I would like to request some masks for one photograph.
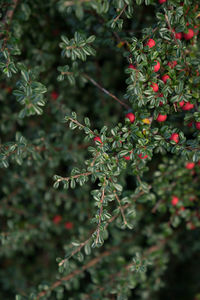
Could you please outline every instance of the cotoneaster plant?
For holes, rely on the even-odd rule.
[[[200,70],[199,29],[200,22],[198,1],[147,0],[53,1],[3,1],[0,13],[0,22],[1,120],[0,163],[3,171],[1,175],[1,245],[0,298],[21,300],[30,299],[115,299],[119,300],[136,299],[198,299],[200,293],[199,282],[199,245],[200,209],[199,205],[200,151],[199,74]],[[180,278],[180,269],[188,271]]]

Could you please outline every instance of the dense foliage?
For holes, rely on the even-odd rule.
[[[0,221],[1,227],[0,268],[0,299],[7,299],[78,299],[82,300],[91,299],[167,299],[196,300],[200,299],[199,271],[200,267],[200,188],[200,49],[199,44],[200,8],[197,0],[71,0],[48,1],[14,0],[0,0],[0,68],[1,72],[0,93],[0,152],[1,180]]]

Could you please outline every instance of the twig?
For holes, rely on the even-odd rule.
[[[91,240],[92,236],[91,235],[88,239],[81,243],[79,247],[71,253],[69,257],[65,259],[62,260],[59,264],[59,266],[63,265],[63,264],[77,253]],[[119,215],[119,213],[115,215],[108,220],[105,226],[105,228],[106,230],[110,223],[112,223]],[[120,208],[124,209],[123,210],[130,206],[131,204],[132,203],[128,203]],[[92,233],[93,234],[95,231],[92,232]]]
[[[172,36],[173,36],[173,38],[176,44],[179,46],[179,45],[176,38],[175,33],[173,30],[169,21],[169,19],[166,13],[165,15],[165,19],[166,21]]]
[[[114,95],[104,88],[98,83],[96,81],[86,74],[84,74],[82,75],[97,87],[103,92],[111,97],[122,105],[127,109],[131,108],[126,104],[123,102],[118,98]]]
[[[71,118],[69,118],[70,121],[78,125],[79,127],[83,128],[87,127],[83,125],[76,120]],[[90,129],[89,129],[92,134],[95,135],[97,135]]]
[[[4,52],[9,35],[9,31],[11,23],[14,13],[15,10],[19,1],[20,0],[13,0],[12,4],[10,6],[7,11],[5,16],[2,22],[2,25],[4,25],[7,30],[6,36],[5,36],[3,44],[2,49]],[[1,32],[0,37],[3,35]],[[7,28],[6,28],[7,22],[8,24]],[[11,8],[12,6],[12,10]]]
[[[99,212],[99,217],[98,224],[96,232],[96,245],[98,242],[100,233],[101,217],[103,210],[103,203],[105,196],[105,188],[103,188],[102,191],[101,199],[100,202],[101,206]],[[104,184],[105,186],[105,182],[106,178],[104,178]]]
[[[81,243],[79,247],[72,252],[68,258],[62,260],[59,264],[59,266],[61,266],[68,260],[81,250],[91,239],[91,235],[89,238],[82,243]]]
[[[164,200],[162,199],[160,199],[155,205],[152,209],[151,212],[154,213],[158,210],[157,209],[162,202],[163,204]]]
[[[126,217],[125,216],[123,206],[121,206],[121,203],[119,198],[117,194],[116,195],[116,191],[114,191],[115,197],[116,198],[119,205],[123,220],[125,225],[127,225]]]
[[[67,275],[68,276],[63,277],[59,280],[52,284],[48,290],[42,291],[39,293],[36,299],[38,300],[39,299],[42,297],[50,290],[50,291],[61,285],[64,282],[62,281],[67,281],[78,275],[82,273],[89,268],[90,268],[97,264],[103,258],[112,254],[114,254],[112,253],[120,248],[118,247],[114,247],[109,250],[110,251],[105,251],[96,258],[95,258],[91,260],[85,265],[81,268],[79,268]],[[112,222],[117,218],[119,214],[117,214],[108,220],[108,221],[105,228],[107,228],[110,223]],[[136,200],[140,197],[140,196],[144,194],[144,192],[141,192],[133,198]],[[123,206],[123,210],[124,209],[130,206],[132,204],[130,203],[127,204]],[[82,243],[80,246],[87,243],[88,242],[90,238],[89,239]],[[151,246],[150,250],[152,248]]]
[[[110,256],[108,255],[114,254],[112,253],[120,248],[118,247],[114,247],[109,250],[105,251],[97,257],[91,260],[81,268],[79,268],[75,270],[66,276],[61,278],[61,279],[52,284],[50,288],[39,293],[36,299],[38,300],[39,299],[42,297],[50,290],[50,291],[61,285],[64,281],[67,281],[78,275],[82,273],[86,270],[92,267],[98,263],[105,257]]]
[[[85,172],[87,173],[83,173],[75,175],[68,177],[63,177],[56,180],[56,182],[64,181],[68,181],[72,179],[77,178],[81,176],[88,176],[92,174],[92,172]]]
[[[120,17],[123,13],[127,7],[127,4],[125,4],[123,8],[119,14],[114,20],[115,23]]]
[[[14,13],[15,10],[19,1],[20,0],[13,0],[12,4],[10,6],[7,11],[5,16],[2,22],[2,24],[5,24],[9,21],[11,23]],[[12,10],[11,8],[12,6]]]
[[[130,264],[125,265],[122,270],[116,273],[110,275],[109,278],[107,278],[106,282],[105,282],[99,286],[98,286],[95,288],[101,291],[104,291],[106,289],[108,282],[110,286],[111,281],[113,284],[121,275],[122,277],[122,273],[126,272],[125,275],[134,264],[132,263],[128,263]],[[151,254],[151,253],[156,251],[160,249],[164,245],[165,245],[168,240],[169,239],[163,239],[165,240],[161,240],[161,242],[157,245],[155,245],[146,250],[145,253],[147,255]],[[83,300],[90,299],[90,297],[96,290],[94,291],[90,291],[90,295],[88,294]],[[143,254],[143,259],[145,258]]]

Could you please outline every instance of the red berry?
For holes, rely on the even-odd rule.
[[[184,100],[183,100],[179,102],[179,106],[182,107],[183,107],[185,103]]]
[[[175,133],[173,133],[170,138],[170,140],[172,140],[177,143],[179,142],[179,134]]]
[[[195,167],[195,163],[191,162],[188,162],[186,165],[186,169],[190,169],[189,170],[194,168]]]
[[[196,122],[195,125],[198,130],[200,130],[200,122]]]
[[[174,30],[175,36],[175,38],[181,40],[182,38],[182,33],[181,32],[177,33],[176,34]]]
[[[128,113],[128,115],[127,113],[125,117],[129,119],[132,124],[135,120],[135,115],[132,113]]]
[[[159,3],[162,4],[166,2],[168,0],[159,0]]]
[[[147,47],[148,45],[150,49],[151,48],[155,46],[156,44],[154,40],[153,39],[149,39],[147,43]]]
[[[132,64],[131,63],[128,67],[128,68],[136,70],[136,67]]]
[[[183,35],[186,40],[191,40],[189,39],[193,38],[194,34],[194,31],[191,29],[188,29],[188,32],[183,34]]]
[[[172,62],[168,62],[168,66],[171,68],[173,68],[177,65],[177,61],[170,61]]]
[[[155,66],[154,64],[154,71],[157,72],[158,72],[160,68],[160,65],[159,61],[154,61],[157,62]]]
[[[7,92],[10,93],[12,92],[12,88],[10,87],[6,87]]]
[[[94,137],[94,139],[92,140],[100,142],[102,144],[103,144],[100,137]]]
[[[55,100],[59,97],[59,95],[56,91],[52,91],[51,93],[51,97],[54,101]]]
[[[154,91],[154,92],[158,92],[159,88],[158,84],[156,83],[152,83],[152,85],[151,86]]]
[[[62,216],[58,215],[56,215],[55,217],[54,215],[53,222],[55,224],[59,224],[62,220]]]
[[[128,161],[130,160],[130,156],[123,156],[125,160],[129,160]]]
[[[179,200],[179,198],[175,196],[172,196],[171,204],[174,206],[176,206],[178,204]]]
[[[163,122],[167,119],[167,115],[165,115],[159,114],[156,120],[159,122]]]
[[[148,155],[144,155],[143,158],[141,153],[137,156],[141,159],[145,159],[149,156]]]
[[[188,127],[192,127],[193,123],[193,121],[189,122],[187,125]]]
[[[186,102],[182,108],[184,110],[190,110],[194,108],[194,104],[193,104],[189,102],[187,102],[187,104]],[[180,103],[179,102],[179,104],[180,104]]]
[[[172,79],[169,77],[170,76],[166,74],[162,76],[162,81],[165,83],[167,83],[167,80]]]
[[[74,226],[72,222],[65,222],[65,225],[64,223],[65,228],[69,230],[73,228],[73,226]]]

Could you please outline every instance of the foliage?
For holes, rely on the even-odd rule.
[[[1,124],[0,163],[1,171],[1,269],[0,274],[1,288],[0,295],[2,299],[62,299],[173,299],[198,299],[200,292],[198,277],[200,259],[199,255],[200,199],[199,183],[200,173],[200,90],[200,58],[199,39],[200,13],[198,0],[169,0],[165,1],[149,0],[109,0],[35,1],[2,0],[0,10],[1,23],[0,27],[1,111]],[[169,287],[173,285],[167,276],[184,263],[193,266],[191,273],[184,282],[178,281],[178,272],[174,282],[185,287],[184,294]],[[158,91],[152,88],[158,84]]]

